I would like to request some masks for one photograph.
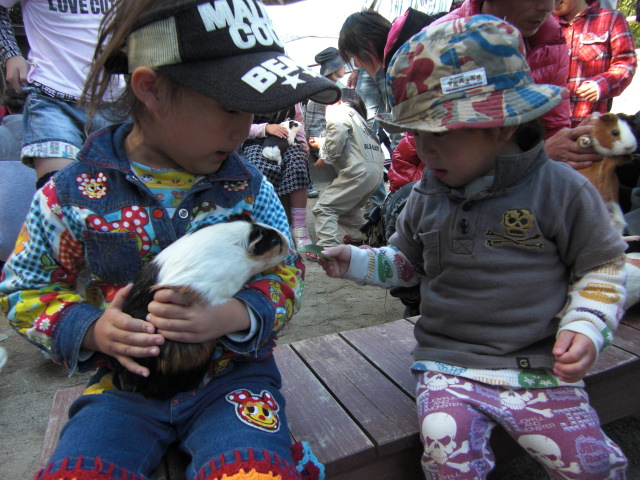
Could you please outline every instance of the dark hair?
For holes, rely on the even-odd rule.
[[[544,127],[540,119],[538,118],[519,125],[514,135],[515,140],[519,148],[523,151],[528,151],[540,142],[544,137]]]
[[[10,114],[17,114],[22,113],[24,106],[26,95],[22,92],[17,92],[10,87],[7,87],[4,93],[3,98],[3,105],[6,107]]]
[[[342,95],[341,99],[343,103],[351,107],[366,121],[367,115],[367,110],[365,102],[362,98],[354,89],[342,88]]]
[[[339,35],[338,44],[339,52],[345,62],[349,62],[352,56],[356,56],[368,62],[372,62],[376,59],[382,62],[384,55],[384,49],[392,24],[383,16],[377,12],[372,10],[365,10],[351,14],[342,25]]]
[[[116,0],[102,19],[93,63],[86,80],[84,91],[80,99],[80,103],[86,106],[90,116],[94,116],[98,110],[102,110],[110,119],[121,121],[133,114],[134,118],[138,118],[146,112],[143,105],[135,96],[130,87],[130,76],[125,74],[126,86],[116,98],[110,90],[115,73],[125,68],[127,60],[126,51],[126,41],[136,21],[145,13],[184,3],[184,0]],[[158,75],[167,86],[168,94],[174,97],[185,88],[159,72]]]
[[[268,114],[258,114],[254,115],[253,123],[256,124],[266,123],[271,124],[279,124],[283,122],[288,119],[290,120],[294,118],[296,113],[295,106],[294,105],[288,109],[282,110],[281,111]]]

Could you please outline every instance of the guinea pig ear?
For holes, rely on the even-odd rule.
[[[603,123],[610,125],[617,123],[617,116],[613,113],[604,113],[606,114],[602,114],[599,118]]]
[[[229,216],[229,222],[238,221],[244,221],[248,222],[253,223],[253,220],[249,214],[245,212],[241,213],[243,214],[234,214]]]

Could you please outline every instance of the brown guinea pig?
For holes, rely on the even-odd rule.
[[[577,170],[582,174],[587,177],[596,188],[607,205],[610,215],[611,224],[622,234],[626,225],[623,213],[619,204],[619,179],[616,173],[616,167],[632,161],[632,153],[637,149],[637,140],[627,119],[612,113],[607,113],[599,116],[593,116],[590,122],[594,127],[589,136],[581,136],[578,140],[579,145],[586,148],[592,146],[594,150],[605,156],[603,160],[583,169]]]
[[[586,148],[592,146],[595,151],[605,156],[601,162],[597,162],[587,168],[578,170],[590,180],[598,190],[605,202],[611,201],[618,202],[618,179],[615,172],[616,167],[631,160],[631,154],[637,149],[637,141],[629,124],[615,113],[607,113],[592,118],[590,122],[594,127],[589,136],[581,136],[578,140],[579,145]]]

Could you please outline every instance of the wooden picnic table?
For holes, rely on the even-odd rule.
[[[274,353],[283,376],[283,393],[287,401],[286,411],[292,440],[309,442],[320,461],[324,463],[328,480],[410,480],[423,478],[420,467],[421,448],[414,398],[414,379],[411,373],[414,319],[402,319],[379,325],[280,345]],[[623,319],[616,335],[615,344],[604,351],[586,378],[587,388],[592,404],[599,413],[602,423],[607,423],[640,411],[640,313],[631,310]],[[64,421],[61,417],[80,390],[66,392],[66,400],[55,401],[42,453],[41,465],[48,459]],[[519,446],[499,428],[491,437],[498,464],[523,453]],[[183,480],[186,459],[174,451],[159,473],[159,479]]]

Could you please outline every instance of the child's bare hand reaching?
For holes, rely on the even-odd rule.
[[[149,313],[147,320],[152,323],[165,338],[186,343],[202,343],[216,339],[227,334],[249,329],[250,325],[250,319],[248,309],[244,303],[234,298],[221,305],[199,304],[188,305],[188,301],[185,296],[172,289],[160,289],[154,295],[154,299],[148,306]]]
[[[582,380],[597,358],[597,353],[596,348],[592,341],[585,335],[567,330],[564,330],[559,333],[553,348],[553,354],[556,360],[553,371],[564,382],[574,383]]]
[[[142,319],[136,319],[121,311],[124,301],[132,286],[128,285],[118,291],[110,305],[99,319],[92,324],[85,335],[82,346],[87,349],[104,353],[115,358],[123,367],[132,372],[147,377],[150,371],[133,360],[134,357],[144,357],[157,356],[159,352],[159,345],[164,344],[164,336],[155,333],[156,329],[154,325]]]
[[[351,260],[351,248],[347,245],[341,245],[334,247],[330,247],[323,250],[323,253],[334,259],[332,260],[320,257],[318,260],[318,264],[322,267],[328,276],[334,278],[342,278],[347,272],[349,268]]]

